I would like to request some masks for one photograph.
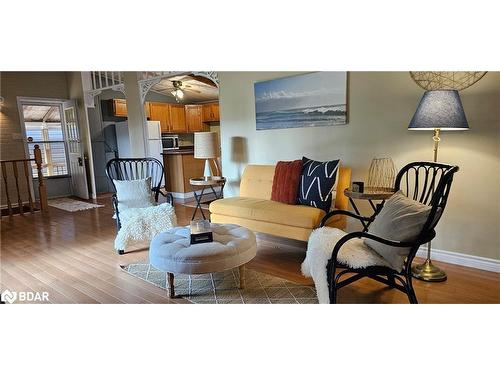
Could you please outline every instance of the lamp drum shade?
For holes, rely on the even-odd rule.
[[[436,90],[434,91],[426,91],[423,96],[411,121],[408,128],[410,130],[432,130],[436,129],[445,130],[468,130],[469,127],[458,91],[454,90]]]
[[[214,132],[194,132],[194,158],[201,159],[208,159],[217,158],[219,155],[219,150],[218,133]]]

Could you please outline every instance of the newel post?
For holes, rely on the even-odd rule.
[[[40,204],[40,208],[42,211],[46,210],[48,206],[47,197],[46,187],[44,182],[44,178],[42,170],[42,160],[41,151],[39,145],[34,145],[34,156],[38,174],[38,185]]]

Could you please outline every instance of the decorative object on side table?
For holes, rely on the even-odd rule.
[[[438,150],[440,139],[440,132],[443,130],[468,130],[469,128],[460,98],[459,94],[457,90],[439,90],[435,91],[426,91],[423,96],[413,117],[408,127],[409,130],[429,130],[434,132],[433,141],[434,139],[433,161],[437,163],[438,157]],[[428,245],[427,258],[425,262],[412,268],[413,276],[424,281],[444,281],[447,277],[445,272],[432,264],[431,257],[431,244],[429,241]]]
[[[374,158],[371,163],[369,170],[368,176],[367,187],[372,190],[379,191],[393,191],[394,184],[396,175],[396,169],[393,160],[390,158]]]
[[[209,179],[212,175],[210,164],[210,160],[215,159],[219,156],[220,152],[219,142],[218,137],[218,133],[214,132],[194,132],[194,158],[199,159],[205,159],[205,164],[204,175],[205,179]],[[219,177],[220,172],[216,161],[214,160],[215,170],[216,168],[216,173]]]
[[[210,222],[207,220],[192,220],[190,223],[190,245],[201,243],[213,242],[213,233],[210,226]]]
[[[364,182],[352,182],[352,186],[351,188],[352,192],[361,193],[365,192],[364,191]]]

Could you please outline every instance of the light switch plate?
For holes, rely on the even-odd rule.
[[[12,133],[12,139],[15,140],[22,140],[23,138],[23,137],[22,133]]]

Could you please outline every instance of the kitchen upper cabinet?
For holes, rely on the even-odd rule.
[[[184,105],[170,104],[170,123],[172,132],[184,133],[188,131],[186,123],[186,118]]]
[[[203,105],[186,105],[185,107],[186,119],[186,123],[188,132],[197,132],[204,131],[207,129],[203,123]]]
[[[119,117],[127,117],[127,111],[126,100],[124,99],[113,99],[113,115]]]
[[[112,99],[112,114],[117,117],[128,117],[127,106],[127,104],[126,99]],[[150,115],[150,108],[149,103],[145,103],[144,108],[144,110],[146,118],[151,116]]]
[[[153,102],[149,102],[149,111],[150,115],[149,117],[151,121],[160,121],[161,132],[171,132],[170,111],[170,107],[168,103]]]
[[[209,103],[203,105],[203,114],[202,118],[203,122],[211,122],[220,121],[219,108],[219,103]]]

